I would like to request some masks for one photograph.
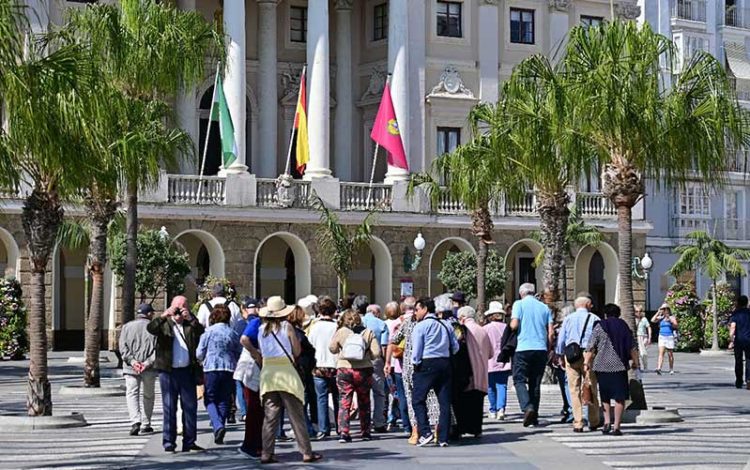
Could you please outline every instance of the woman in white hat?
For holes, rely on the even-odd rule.
[[[665,352],[666,351],[668,355],[669,365],[669,373],[674,375],[674,358],[673,351],[675,347],[675,338],[678,326],[676,317],[672,314],[668,304],[663,303],[652,319],[652,323],[658,324],[659,328],[658,348],[659,352],[656,373],[661,375],[661,371]]]
[[[263,319],[258,341],[263,361],[260,379],[260,391],[265,417],[262,436],[263,444],[261,463],[273,463],[277,461],[275,457],[275,439],[282,407],[287,411],[295,436],[299,450],[303,457],[303,462],[308,463],[320,460],[322,456],[312,451],[303,409],[304,397],[304,387],[296,368],[294,358],[300,354],[301,347],[293,328],[285,319],[294,310],[294,306],[287,306],[281,297],[273,296],[268,299],[266,306],[261,309],[259,315]]]
[[[501,340],[507,324],[503,322],[504,316],[504,311],[502,302],[494,301],[489,303],[489,308],[484,314],[486,323],[483,327],[487,333],[494,350],[493,356],[488,361],[488,377],[489,419],[505,420],[505,411],[507,399],[507,385],[511,372],[511,362],[504,363],[496,362],[501,350]]]

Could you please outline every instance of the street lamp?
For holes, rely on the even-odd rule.
[[[426,245],[426,241],[419,232],[413,242],[413,245],[416,251],[416,255],[412,255],[408,247],[404,247],[403,264],[404,272],[408,273],[417,270],[422,260],[423,251]]]
[[[632,274],[631,272],[633,278],[647,280],[649,277],[649,273],[653,266],[653,261],[649,254],[650,253],[646,253],[642,259],[637,257],[633,257],[631,266]],[[639,266],[643,272],[644,273],[639,272]]]

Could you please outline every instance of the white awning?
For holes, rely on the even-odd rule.
[[[724,47],[728,67],[730,71],[737,79],[750,80],[750,59],[748,59],[745,43],[725,42]]]

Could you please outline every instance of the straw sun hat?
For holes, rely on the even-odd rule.
[[[258,315],[262,318],[282,318],[287,316],[294,310],[294,305],[287,306],[284,301],[280,296],[273,296],[268,299],[265,307],[261,308]]]

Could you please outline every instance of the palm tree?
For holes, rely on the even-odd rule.
[[[434,161],[431,172],[412,175],[409,185],[409,191],[411,195],[418,186],[424,189],[431,199],[434,206],[442,197],[449,197],[461,204],[469,214],[471,221],[471,231],[478,238],[479,246],[477,253],[477,309],[484,312],[486,300],[486,263],[489,245],[494,243],[492,236],[493,227],[492,212],[504,197],[509,200],[518,200],[524,192],[523,180],[518,177],[519,166],[518,161],[513,158],[513,152],[517,150],[509,137],[507,106],[502,101],[496,104],[483,103],[476,106],[468,115],[472,133],[471,141],[456,148],[453,152],[442,155]],[[445,175],[446,185],[442,186],[437,175]]]
[[[97,166],[91,159],[94,139],[87,125],[90,91],[94,88],[94,74],[85,47],[31,39],[27,18],[14,0],[0,0],[0,93],[3,98],[8,127],[0,133],[0,174],[4,184],[15,187],[19,175],[31,189],[24,202],[21,216],[31,265],[29,326],[30,350],[27,408],[31,416],[52,415],[51,387],[48,379],[45,292],[45,279],[48,263],[64,213],[63,202],[73,197],[90,182]],[[19,49],[19,38],[27,38]]]
[[[731,248],[719,240],[713,238],[707,233],[703,231],[695,231],[686,235],[686,244],[675,247],[675,252],[679,254],[679,258],[667,273],[676,277],[688,271],[701,271],[711,280],[714,294],[712,308],[713,330],[712,351],[719,351],[718,334],[717,287],[718,280],[728,274],[737,276],[745,274],[745,270],[740,261],[750,259],[750,250],[738,249]]]
[[[569,188],[578,183],[580,176],[590,170],[593,154],[579,134],[570,131],[568,121],[576,119],[576,108],[566,83],[566,76],[543,55],[535,55],[528,58],[515,67],[511,78],[503,87],[504,98],[508,104],[510,122],[502,124],[509,127],[512,139],[516,145],[521,175],[530,187],[534,187],[541,228],[540,237],[542,246],[543,286],[552,296],[551,301],[558,301],[561,279],[565,278],[565,262],[567,226],[570,214]]]
[[[576,110],[572,131],[584,136],[603,164],[604,193],[617,208],[618,229],[619,288],[623,318],[634,330],[632,278],[631,274],[632,242],[632,208],[644,195],[645,178],[649,178],[668,187],[686,180],[689,175],[694,175],[713,185],[722,185],[727,155],[750,142],[748,131],[748,114],[740,107],[721,63],[708,53],[698,53],[689,60],[670,87],[663,82],[664,65],[671,72],[676,50],[672,40],[654,32],[647,23],[639,27],[636,23],[616,20],[594,28],[575,27],[571,30],[562,66]]]
[[[312,207],[320,212],[320,222],[316,234],[316,240],[328,262],[333,268],[337,275],[341,298],[345,297],[348,291],[348,278],[353,266],[354,257],[360,249],[368,244],[372,237],[372,223],[375,212],[371,210],[360,224],[352,228],[348,228],[339,221],[338,216],[327,208],[319,195],[313,194]]]
[[[199,11],[180,11],[172,3],[153,0],[121,0],[118,5],[96,5],[76,11],[70,19],[68,29],[87,38],[108,77],[131,101],[132,110],[148,109],[151,102],[165,102],[172,99],[182,90],[188,90],[205,77],[207,58],[215,57],[222,61],[225,55],[224,40],[216,27],[204,19]],[[148,129],[137,127],[129,133],[133,138],[144,137],[137,144],[127,137],[120,140],[121,171],[124,179],[127,216],[126,236],[128,253],[123,284],[122,323],[132,319],[135,311],[135,275],[137,259],[137,236],[138,228],[137,207],[139,190],[151,187],[157,182],[161,162],[170,155],[163,153],[164,147],[148,145]],[[130,122],[136,122],[137,114],[132,114]]]
[[[596,226],[587,224],[580,215],[575,206],[570,212],[568,217],[564,239],[562,263],[560,270],[562,274],[562,282],[563,302],[567,303],[568,299],[567,294],[567,272],[565,260],[569,256],[573,256],[572,248],[576,246],[583,247],[590,245],[596,247],[603,241],[603,235]],[[544,262],[546,249],[542,248],[534,259],[534,266],[540,266]],[[533,239],[540,241],[542,237],[541,232],[535,232],[531,235]]]

